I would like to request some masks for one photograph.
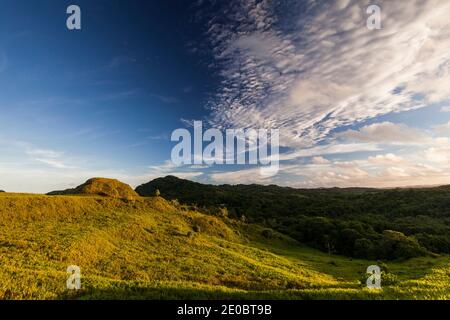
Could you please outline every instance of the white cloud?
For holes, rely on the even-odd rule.
[[[272,183],[272,180],[260,174],[260,168],[251,168],[247,169],[232,171],[211,173],[208,177],[213,183],[220,184],[248,184],[255,183],[264,184],[268,184]]]
[[[26,151],[27,154],[32,156],[36,156],[54,159],[55,158],[60,158],[63,154],[63,153],[58,151],[45,149],[39,149],[33,148]]]
[[[150,169],[146,175],[147,181],[165,176],[170,175],[185,179],[190,179],[202,176],[203,174],[202,169],[208,168],[203,166],[194,166],[188,165],[178,166],[174,164],[171,160],[166,160],[163,164],[159,165],[151,166],[148,168]]]
[[[281,165],[279,175],[266,179],[259,177],[256,168],[214,173],[210,175],[204,174],[214,183],[226,183],[237,184],[244,183],[275,184],[288,186],[313,188],[322,187],[371,187],[386,188],[404,186],[418,186],[450,184],[450,149],[449,144],[445,145],[443,139],[435,147],[426,149],[421,152],[413,150],[400,156],[392,153],[381,154],[355,160],[346,161],[325,159],[319,156],[312,158],[309,163],[299,162]]]
[[[283,129],[282,144],[286,146],[312,146],[329,135],[334,128],[393,112],[398,112],[418,108],[450,98],[450,93],[446,87],[450,81],[450,31],[447,13],[450,12],[450,2],[443,0],[381,1],[383,30],[370,31],[366,27],[366,16],[365,10],[371,1],[344,0],[333,3],[312,1],[302,2],[294,1],[243,0],[227,2],[228,10],[220,13],[221,19],[214,17],[210,20],[208,32],[223,79],[221,88],[209,103],[212,113],[211,124],[220,127],[277,127]]]
[[[370,163],[384,165],[400,164],[406,162],[403,158],[391,153],[387,153],[389,154],[382,155],[378,155],[373,157],[369,157],[368,160]]]
[[[423,164],[413,164],[406,162],[399,163],[386,161],[380,161],[376,163],[374,168],[373,158],[366,161],[334,162],[329,165],[321,166],[313,165],[285,168],[283,173],[291,177],[290,186],[314,188],[321,187],[372,187],[383,188],[405,186],[431,185],[448,184],[450,181],[450,173],[449,168],[439,167]]]
[[[437,125],[433,127],[436,132],[441,133],[450,133],[450,121],[444,124]]]
[[[75,168],[77,167],[67,165],[60,161],[55,159],[45,159],[37,158],[34,160],[45,164],[55,168],[62,169],[66,169]]]
[[[426,150],[425,153],[426,159],[432,162],[437,163],[448,165],[450,164],[450,147],[434,147]]]
[[[286,153],[282,153],[279,157],[280,161],[284,161],[291,160],[304,157],[321,156],[325,155],[342,154],[349,154],[359,152],[371,152],[383,150],[376,144],[372,143],[333,143],[321,146],[312,147],[312,148],[299,149],[295,151]]]
[[[426,141],[428,137],[421,131],[416,129],[411,128],[403,124],[396,124],[389,122],[384,122],[380,123],[377,123],[366,126],[358,130],[348,130],[337,135],[337,136],[350,141],[384,143],[420,143]]]
[[[315,164],[329,164],[330,162],[330,161],[320,156],[317,156],[312,158],[312,163]]]

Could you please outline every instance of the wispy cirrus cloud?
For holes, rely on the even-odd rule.
[[[60,169],[75,169],[76,166],[68,164],[69,160],[65,158],[64,152],[47,149],[43,149],[37,148],[32,145],[28,143],[22,143],[21,145],[25,147],[25,153],[29,156],[35,161],[46,165],[53,168]]]
[[[226,14],[212,16],[208,25],[208,34],[216,61],[215,65],[222,77],[221,87],[210,100],[208,105],[212,113],[211,124],[221,127],[277,127],[282,129],[282,144],[288,147],[298,147],[311,146],[327,137],[334,129],[386,114],[419,108],[450,98],[450,92],[445,88],[450,81],[450,29],[447,14],[450,10],[450,4],[447,0],[413,1],[377,1],[382,8],[383,30],[370,30],[366,28],[366,9],[373,1],[340,0],[332,3],[313,1],[271,1],[241,0],[228,2]]]
[[[225,4],[218,2],[200,2],[198,20],[207,15],[206,32],[214,62],[209,65],[221,78],[220,85],[208,101],[210,125],[219,128],[280,128],[282,148],[280,175],[263,181],[304,187],[367,185],[378,186],[413,185],[433,183],[450,181],[445,162],[448,141],[438,136],[447,126],[431,127],[426,131],[410,125],[378,119],[389,115],[449,102],[450,92],[446,88],[450,82],[450,24],[446,13],[450,12],[450,4],[447,0],[379,1],[360,0],[312,1],[231,0]],[[209,178],[215,182],[255,182],[254,168],[214,173]],[[382,12],[382,30],[370,30],[366,27],[367,7],[374,4],[380,5]],[[449,107],[442,107],[441,111],[446,112]]]
[[[104,68],[107,69],[116,69],[125,66],[133,64],[137,62],[137,59],[133,57],[126,55],[116,55],[118,56],[114,56],[107,64]]]
[[[180,100],[178,98],[170,96],[166,96],[157,94],[150,94],[150,98],[151,97],[155,98],[166,104],[175,104],[180,102]]]

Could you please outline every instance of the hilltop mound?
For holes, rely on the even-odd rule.
[[[87,181],[83,184],[73,189],[69,189],[61,191],[54,191],[47,194],[49,195],[97,195],[115,198],[132,200],[138,198],[139,196],[130,186],[115,179],[99,178],[92,178]]]

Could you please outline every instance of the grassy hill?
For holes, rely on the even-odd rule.
[[[398,283],[384,283],[382,291],[369,291],[359,283],[368,265],[378,262],[331,255],[303,246],[287,236],[271,231],[270,238],[261,226],[244,223],[237,219],[205,215],[161,198],[137,198],[133,200],[101,197],[93,195],[77,196],[50,196],[1,193],[0,198],[0,298],[5,299],[192,299],[257,299],[261,298],[282,299],[450,299],[450,258],[446,255],[416,258],[403,262],[388,262],[389,271],[397,277]],[[66,290],[67,270],[68,265],[80,265],[82,276],[82,290],[75,292]]]

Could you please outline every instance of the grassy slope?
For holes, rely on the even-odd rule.
[[[134,201],[129,201],[91,196],[50,196],[0,194],[0,298],[13,299],[91,299],[95,298],[144,299],[193,298],[198,299],[235,298],[259,298],[326,299],[417,298],[450,299],[450,257],[414,259],[403,263],[389,263],[391,270],[401,281],[398,286],[386,287],[380,292],[372,292],[362,288],[358,281],[365,270],[373,261],[352,260],[337,256],[331,256],[302,246],[290,239],[279,234],[275,240],[264,239],[258,226],[242,224],[176,208],[161,198],[144,198]],[[73,264],[82,268],[82,290],[75,293],[66,291],[67,267]],[[199,226],[200,232],[193,232],[194,226]]]

